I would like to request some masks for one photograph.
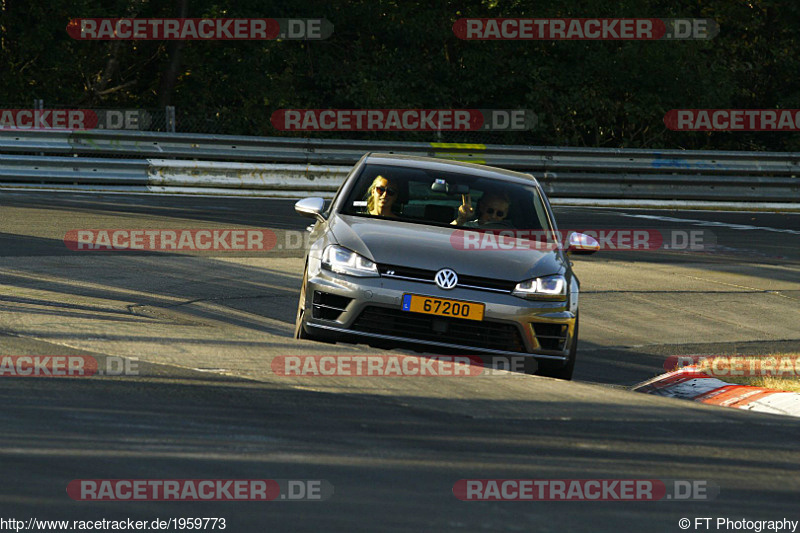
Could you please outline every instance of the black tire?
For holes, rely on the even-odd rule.
[[[538,366],[537,375],[565,380],[571,380],[572,378],[575,364],[579,334],[579,317],[576,316],[575,327],[570,350],[567,361],[563,363],[546,360],[538,360]]]
[[[296,316],[294,335],[294,339],[312,339],[305,330],[303,323],[305,309],[306,289],[308,270],[306,265],[304,271]]]

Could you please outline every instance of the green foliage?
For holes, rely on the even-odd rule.
[[[788,133],[685,133],[668,131],[663,123],[664,113],[673,108],[799,108],[797,28],[800,24],[800,3],[773,0],[543,0],[438,0],[431,2],[401,0],[297,1],[242,0],[234,5],[212,0],[189,0],[189,17],[222,17],[327,18],[336,28],[327,41],[186,42],[180,51],[178,76],[169,95],[158,94],[176,48],[173,43],[146,41],[73,41],[64,30],[70,18],[86,16],[176,17],[179,3],[138,0],[0,0],[1,10],[0,97],[3,106],[30,105],[34,98],[44,99],[49,106],[155,107],[163,97],[178,109],[180,129],[248,135],[280,135],[268,122],[273,111],[283,108],[529,108],[540,116],[539,126],[531,132],[462,135],[464,140],[526,144],[627,147],[800,150],[800,136]],[[460,17],[644,17],[713,17],[719,24],[722,32],[711,41],[463,41],[455,37],[451,25]],[[361,138],[431,140],[434,134],[362,133]]]

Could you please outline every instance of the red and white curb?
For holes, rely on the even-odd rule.
[[[727,383],[698,371],[695,366],[689,366],[670,372],[636,385],[632,391],[690,400],[703,403],[766,413],[800,417],[800,394],[796,393],[743,385]]]

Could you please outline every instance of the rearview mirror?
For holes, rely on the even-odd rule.
[[[451,183],[441,178],[436,178],[431,186],[431,190],[435,192],[442,192],[449,195],[466,194],[470,192],[469,186],[467,184],[455,183]]]

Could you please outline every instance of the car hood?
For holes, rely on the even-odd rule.
[[[564,273],[566,269],[563,257],[557,250],[538,250],[523,246],[507,249],[492,246],[492,241],[482,240],[483,246],[463,246],[465,229],[440,227],[383,219],[377,219],[347,215],[333,215],[329,221],[329,227],[339,244],[360,254],[379,264],[410,267],[429,270],[450,268],[463,275],[495,278],[512,281],[520,281],[540,276]]]

